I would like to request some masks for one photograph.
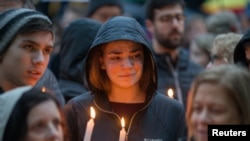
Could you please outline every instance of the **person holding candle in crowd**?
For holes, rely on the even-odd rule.
[[[189,94],[187,106],[186,119],[187,124],[188,128],[188,141],[192,140],[197,141],[208,141],[208,125],[219,124],[250,124],[250,94],[249,96],[250,88],[249,86],[250,82],[250,75],[247,70],[237,66],[233,64],[225,64],[207,70],[198,75],[194,81]]]
[[[181,46],[185,28],[185,14],[184,12],[185,8],[185,4],[184,0],[147,0],[145,4],[145,23],[147,31],[151,34],[152,49],[156,58],[157,63],[158,77],[158,85],[157,90],[162,94],[167,95],[168,90],[172,89],[174,93],[174,98],[176,99],[185,106],[186,106],[187,97],[189,89],[193,79],[201,72],[205,69],[202,66],[195,63],[189,59],[189,52]]]
[[[118,16],[108,20],[99,29],[87,56],[85,66],[85,73],[86,79],[90,92],[85,93],[72,99],[65,105],[64,109],[72,141],[82,141],[85,136],[85,131],[93,128],[93,132],[88,132],[88,136],[91,135],[91,141],[106,141],[117,140],[125,134],[125,140],[129,141],[150,140],[175,141],[180,137],[185,136],[186,131],[185,120],[185,113],[184,106],[176,101],[156,92],[157,86],[157,75],[156,64],[145,33],[142,27],[134,18]],[[95,118],[90,118],[90,107],[94,108],[96,114]],[[123,130],[121,123],[121,118],[124,118],[125,125]],[[91,125],[87,123],[89,119],[95,121]]]
[[[68,141],[67,139],[65,121],[63,114],[62,108],[56,99],[47,92],[43,92],[39,89],[31,86],[24,86],[15,88],[11,90],[7,91],[2,95],[0,95],[0,101],[1,105],[0,110],[0,141]]]

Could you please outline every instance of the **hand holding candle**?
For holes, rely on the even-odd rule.
[[[87,124],[85,132],[84,139],[83,141],[90,141],[91,139],[92,133],[94,126],[94,124],[95,112],[93,107],[90,107],[90,113],[91,117]]]
[[[123,117],[122,116],[121,121],[122,129],[120,130],[119,141],[125,141],[126,134],[125,127],[125,122]]]

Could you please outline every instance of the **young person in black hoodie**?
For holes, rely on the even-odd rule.
[[[181,137],[185,136],[186,128],[185,124],[184,107],[176,101],[156,92],[157,86],[157,73],[155,60],[150,48],[147,38],[143,29],[139,23],[133,18],[117,16],[104,23],[98,31],[94,41],[88,53],[85,65],[85,75],[90,92],[81,95],[74,98],[66,104],[64,109],[72,141],[82,141],[87,135],[85,134],[87,122],[90,118],[90,106],[95,109],[96,114],[93,131],[91,135],[91,141],[110,141],[119,139],[119,133],[122,128],[121,122],[122,116],[125,120],[125,124],[126,136],[124,140],[128,141],[151,140],[174,141]]]

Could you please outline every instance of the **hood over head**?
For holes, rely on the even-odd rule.
[[[238,64],[248,68],[248,65],[246,57],[244,48],[244,44],[248,41],[250,41],[250,30],[248,30],[243,36],[238,43],[235,48],[233,56],[234,62],[236,64]]]
[[[8,122],[10,116],[13,110],[13,109],[18,101],[22,96],[25,92],[29,91],[32,87],[33,86],[24,86],[20,87],[7,91],[1,95],[0,96],[0,122],[0,141],[4,140],[3,139],[3,137],[5,130],[5,128]]]
[[[83,80],[84,78],[84,69],[85,59],[87,55],[87,53],[92,43],[93,42],[97,32],[101,25],[102,24],[94,20],[87,18],[82,18],[84,19],[79,19],[71,23],[65,30],[62,39],[62,43],[60,53],[60,79],[63,80],[67,80],[76,82],[82,84],[84,84]]]
[[[98,72],[95,70],[90,70],[94,68],[91,67],[95,62],[98,70],[101,75],[99,76],[94,75],[98,81],[103,78],[104,77],[108,78],[107,77],[107,73],[100,69],[99,63],[99,59],[96,59],[100,57],[99,55],[98,55],[101,49],[102,45],[113,41],[122,40],[127,40],[142,44],[144,48],[144,57],[143,72],[141,82],[145,82],[144,78],[144,74],[150,74],[150,75],[146,81],[147,84],[148,83],[146,90],[147,88],[147,96],[152,96],[156,90],[157,86],[157,73],[155,60],[151,49],[147,38],[145,32],[142,27],[134,18],[121,16],[117,16],[110,19],[104,23],[98,31],[94,41],[90,49],[86,60],[85,67],[85,74],[88,84],[89,89],[95,94],[102,93],[106,91],[102,89],[97,87],[95,83],[94,85],[90,79],[91,77],[90,75],[94,72],[92,71]],[[100,85],[110,85],[108,84],[104,84],[100,83]]]

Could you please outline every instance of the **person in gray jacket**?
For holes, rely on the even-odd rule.
[[[88,87],[90,91],[74,98],[65,105],[64,110],[70,133],[70,140],[75,141],[81,141],[85,138],[90,137],[92,141],[113,141],[119,139],[129,141],[145,141],[149,140],[170,141],[176,141],[181,137],[186,136],[185,113],[183,105],[157,92],[157,74],[156,63],[148,42],[146,35],[142,27],[134,18],[118,16],[110,19],[101,26],[89,51],[86,59],[85,68],[85,74]],[[88,122],[90,115],[91,106],[97,115],[92,117],[94,124],[93,131],[89,133],[90,129]],[[124,125],[120,124],[124,120]]]

